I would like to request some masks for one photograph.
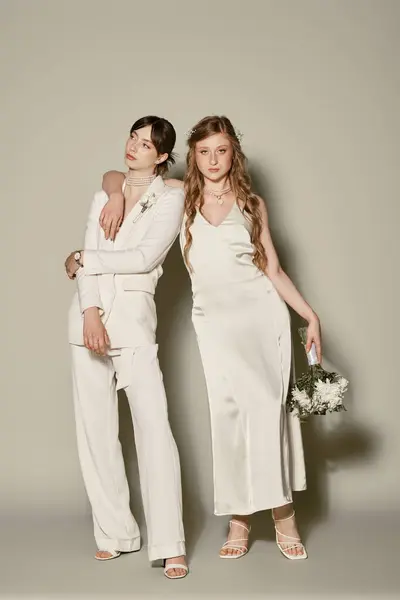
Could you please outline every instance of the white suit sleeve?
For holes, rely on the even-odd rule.
[[[84,252],[84,272],[89,276],[101,274],[127,274],[146,273],[151,271],[162,262],[179,233],[183,216],[184,204],[184,193],[182,189],[173,188],[160,197],[155,206],[153,217],[144,233],[142,240],[133,247],[122,250],[89,250]]]
[[[76,274],[77,285],[80,308],[82,314],[87,308],[94,307],[98,307],[101,315],[104,312],[100,297],[98,282],[98,278],[86,275],[85,270],[81,267]],[[89,214],[86,227],[84,243],[84,248],[85,252],[90,250],[95,251],[98,246],[98,233],[100,210],[105,202],[101,202],[103,193],[99,192],[94,197]]]

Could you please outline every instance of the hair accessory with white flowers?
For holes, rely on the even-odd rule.
[[[244,134],[238,129],[235,126],[235,134],[240,144]]]
[[[238,129],[235,126],[234,131],[235,129],[235,134],[240,144],[244,134]],[[185,132],[185,136],[188,140],[196,131],[196,129],[190,129]]]

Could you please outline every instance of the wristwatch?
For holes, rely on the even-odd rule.
[[[83,267],[83,265],[81,261],[81,253],[82,252],[79,251],[75,252],[74,257],[75,260],[80,267]]]

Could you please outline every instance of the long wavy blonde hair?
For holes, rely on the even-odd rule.
[[[230,185],[236,196],[238,204],[252,224],[251,235],[251,241],[254,247],[253,263],[261,270],[265,271],[267,264],[267,258],[261,241],[262,221],[258,198],[251,190],[251,181],[247,166],[247,160],[243,152],[234,128],[230,120],[224,116],[208,116],[199,121],[193,128],[188,138],[187,169],[184,179],[185,195],[185,211],[186,215],[185,232],[184,260],[189,270],[193,271],[189,260],[189,254],[192,243],[192,235],[190,230],[196,216],[197,208],[201,211],[204,205],[204,179],[197,166],[196,159],[196,144],[217,133],[224,133],[229,139],[233,147],[232,165],[229,175]]]

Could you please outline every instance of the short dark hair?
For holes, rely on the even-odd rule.
[[[153,116],[146,116],[137,120],[132,126],[130,131],[130,135],[135,131],[147,126],[151,126],[151,140],[155,147],[159,155],[165,153],[169,154],[167,160],[156,166],[156,175],[164,175],[168,170],[171,165],[175,164],[175,157],[173,150],[176,140],[176,132],[172,124],[164,118]]]

